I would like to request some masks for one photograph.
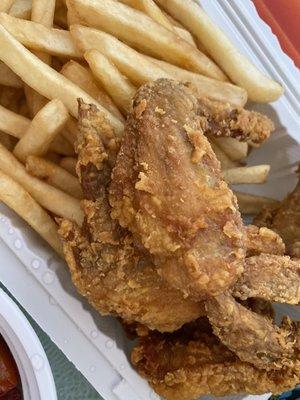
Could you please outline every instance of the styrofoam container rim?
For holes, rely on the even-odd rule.
[[[24,400],[57,400],[56,390],[54,380],[48,360],[43,348],[36,334],[26,318],[18,307],[8,295],[0,288],[0,332],[10,349],[16,362],[21,377],[23,396]]]

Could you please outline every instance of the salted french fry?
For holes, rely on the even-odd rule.
[[[70,30],[76,44],[83,53],[89,50],[98,50],[110,60],[118,69],[121,73],[129,78],[137,87],[147,82],[156,80],[160,78],[171,78],[173,77],[155,65],[141,54],[128,46],[111,35],[101,31],[79,25],[72,25]]]
[[[14,1],[15,0],[1,0],[0,7],[0,12],[9,12],[10,8],[11,8]]]
[[[241,160],[247,157],[248,151],[248,144],[245,142],[238,141],[237,139],[229,137],[218,137],[217,139],[216,137],[216,142],[221,149],[234,161]]]
[[[55,222],[49,215],[34,199],[20,184],[7,175],[0,171],[0,200],[19,215],[23,219],[45,240],[49,243],[56,252],[63,257],[62,243],[58,234],[58,228]]]
[[[65,193],[30,175],[25,168],[4,146],[0,144],[0,169],[6,174],[23,186],[39,204],[56,215],[75,221],[76,221],[80,226],[83,220],[83,213],[80,207],[80,201]]]
[[[102,30],[113,35],[135,47],[151,55],[160,57],[170,62],[216,79],[223,80],[227,79],[225,75],[215,63],[176,34],[159,24],[143,13],[124,4],[111,0],[100,1],[88,0],[67,0],[68,9],[73,9],[80,17],[84,19],[85,24]]]
[[[48,28],[38,23],[16,18],[4,13],[0,13],[0,22],[8,32],[9,32],[21,43],[32,50],[41,51],[51,55],[73,58],[81,58],[82,56],[73,42],[69,32],[61,29]]]
[[[119,119],[119,120],[124,121],[124,119],[122,115],[112,100],[107,94],[104,90],[97,86],[96,82],[91,72],[87,68],[72,60],[63,66],[61,73],[68,79],[77,85],[100,103],[104,107]]]
[[[94,103],[107,119],[115,130],[116,134],[122,134],[124,129],[123,124],[107,110],[101,106],[98,102],[77,86],[50,67],[44,63],[31,53],[0,25],[0,60],[10,67],[24,82],[41,94],[49,99],[53,99],[58,98],[65,104],[71,115],[77,118],[78,114],[78,106],[77,99],[81,97],[85,103]]]
[[[247,93],[245,89],[227,82],[222,82],[208,78],[202,75],[196,74],[166,62],[151,57],[147,57],[149,61],[155,64],[169,74],[174,79],[185,82],[191,82],[199,98],[200,97],[207,97],[213,100],[223,101],[242,108],[247,102]]]
[[[258,166],[244,167],[239,167],[228,169],[223,171],[223,177],[225,181],[229,184],[260,184],[265,182],[268,176],[270,169],[270,165],[256,165]]]
[[[155,21],[166,28],[172,31],[174,31],[173,25],[171,23],[154,1],[155,0],[118,0],[121,2],[129,6],[139,10],[143,12],[153,19]]]
[[[240,52],[231,42],[218,26],[216,26],[200,6],[194,0],[157,0],[158,4],[162,7],[176,19],[177,19],[197,37],[210,55],[230,78],[235,84],[246,89],[250,100],[258,102],[271,102],[276,100],[283,94],[283,87],[259,71],[250,60],[240,53]]]
[[[106,91],[111,97],[115,103],[119,108],[125,115],[130,111],[133,97],[135,95],[136,89],[128,80],[125,76],[123,76],[115,66],[101,53],[96,50],[90,50],[84,54],[84,56],[89,65],[94,76],[99,81]]]
[[[76,168],[77,160],[76,158],[68,157],[64,157],[60,162],[60,166],[69,172],[74,176],[77,176],[76,172]]]
[[[48,150],[50,144],[57,135],[62,129],[66,123],[69,116],[67,109],[60,100],[55,99],[51,101],[41,110],[37,114],[31,122],[24,136],[20,139],[15,148],[13,154],[24,163],[29,155],[34,155],[39,156],[45,154]]]
[[[1,61],[0,66],[0,84],[6,86],[17,88],[21,88],[22,86],[22,82],[20,78],[3,63]]]
[[[70,173],[63,168],[56,164],[52,162],[42,158],[34,156],[29,156],[26,160],[26,170],[32,175],[43,180],[49,184],[59,189],[60,189],[74,197],[81,199],[83,196],[80,184],[78,178],[76,178]]]
[[[264,208],[271,208],[276,206],[280,203],[278,201],[265,197],[253,195],[245,193],[238,192],[234,192],[235,196],[236,195],[240,211],[244,214],[257,214]]]
[[[215,140],[215,138],[210,137],[209,140],[213,150],[216,155],[217,159],[220,161],[222,170],[235,168],[239,166],[240,165],[236,162],[231,160],[227,155],[217,144]]]
[[[21,138],[24,134],[28,128],[30,124],[30,120],[20,115],[13,112],[2,106],[0,106],[0,131],[2,131],[17,138]]]
[[[12,7],[10,9],[9,14],[15,17],[25,19],[30,19],[31,15],[32,4],[32,0],[14,0]]]

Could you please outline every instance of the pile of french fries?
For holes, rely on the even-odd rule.
[[[223,33],[209,18],[194,0],[0,0],[0,199],[17,213],[39,233],[58,253],[62,255],[62,246],[57,233],[56,217],[68,218],[82,224],[83,213],[79,204],[83,194],[76,174],[76,154],[74,149],[77,133],[77,99],[81,98],[87,103],[94,103],[105,115],[117,134],[122,136],[126,117],[131,107],[132,98],[138,87],[147,82],[162,78],[169,78],[191,83],[199,95],[215,100],[227,102],[242,108],[248,100],[259,102],[272,102],[282,94],[282,87],[262,73],[238,51]],[[224,179],[230,184],[260,184],[266,181],[270,169],[270,165],[246,166],[245,159],[249,151],[248,145],[231,138],[210,138],[214,150],[221,163]],[[259,212],[264,206],[272,206],[276,204],[274,200],[236,192],[241,212],[252,214]]]

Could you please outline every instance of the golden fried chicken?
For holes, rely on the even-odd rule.
[[[281,237],[277,233],[272,230],[265,227],[260,228],[254,225],[247,225],[246,228],[246,240],[247,256],[258,255],[256,254],[264,253],[276,255],[285,255],[285,245]]]
[[[118,220],[121,226],[130,230],[138,242],[142,244],[152,255],[156,266],[161,276],[173,286],[194,299],[199,300],[222,293],[233,284],[242,271],[245,252],[245,233],[235,196],[222,179],[220,165],[204,133],[204,117],[199,115],[199,102],[183,84],[168,80],[159,80],[143,86],[137,93],[133,102],[133,110],[127,120],[124,139],[121,146],[113,172],[110,188],[110,203],[112,207],[112,217]]]
[[[280,234],[286,246],[288,254],[294,257],[300,258],[300,181],[293,192],[287,196],[287,198],[283,201],[279,207],[273,210],[264,210],[260,215],[256,217],[255,222],[258,226],[267,226]]]
[[[157,393],[168,400],[189,400],[196,399],[202,395],[209,395],[220,396],[249,393],[260,394],[268,392],[279,393],[295,386],[299,381],[299,370],[285,367],[280,370],[267,371],[258,369],[251,364],[242,361],[219,341],[207,328],[206,323],[203,330],[202,319],[197,324],[193,323],[172,334],[159,334],[154,332],[144,338],[140,339],[139,343],[132,351],[132,361],[140,374],[146,378]]]
[[[78,161],[77,170],[82,187],[85,199],[82,204],[85,215],[85,219],[82,229],[71,221],[63,220],[60,225],[60,233],[63,239],[65,256],[70,269],[73,281],[78,291],[102,314],[109,314],[118,315],[128,322],[139,322],[159,331],[172,331],[179,328],[185,323],[200,317],[204,313],[203,305],[184,298],[181,292],[171,287],[159,275],[150,258],[141,246],[138,248],[134,246],[132,235],[120,227],[116,220],[110,218],[111,207],[108,202],[108,185],[110,181],[111,167],[114,163],[115,157],[118,150],[118,142],[112,129],[95,106],[89,106],[80,102],[79,115]]]

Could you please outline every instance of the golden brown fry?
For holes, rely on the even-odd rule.
[[[271,102],[279,98],[283,92],[283,87],[262,73],[243,55],[239,51],[230,41],[220,28],[214,24],[197,2],[190,0],[157,0],[158,4],[160,5],[175,18],[179,20],[182,24],[194,34],[205,47],[207,51],[234,83],[246,89],[250,100],[260,102]]]
[[[72,40],[69,32],[64,30],[52,28],[48,28],[38,23],[21,19],[18,19],[7,14],[1,13],[0,16],[0,22],[8,32],[9,32],[21,43],[25,46],[33,50],[41,51],[53,55],[72,58],[81,58],[82,54],[78,50]]]
[[[229,184],[260,184],[265,182],[267,178],[268,174],[270,170],[270,165],[256,165],[258,166],[246,167],[239,167],[228,169],[223,171],[223,177],[225,181]]]
[[[123,122],[124,118],[116,106],[111,99],[104,90],[97,86],[96,82],[91,72],[85,67],[75,61],[71,60],[63,66],[62,70],[60,71],[64,76],[84,90],[91,96],[94,98],[104,107],[119,119]],[[75,41],[77,44],[79,42]]]
[[[47,241],[58,254],[63,257],[62,243],[57,231],[58,227],[49,215],[31,196],[22,186],[0,170],[0,200],[13,210],[33,228],[43,239]]]
[[[83,218],[83,214],[80,205],[80,201],[63,192],[32,176],[27,172],[25,168],[5,147],[0,144],[0,169],[6,174],[23,186],[38,203],[48,210],[57,215],[62,217],[71,219],[81,225]]]
[[[278,201],[266,197],[248,194],[249,193],[236,192],[235,190],[235,195],[236,195],[239,207],[241,213],[248,214],[256,214],[260,212],[263,208],[268,207],[272,208],[277,206],[279,203]]]
[[[81,98],[88,103],[96,104],[99,109],[106,117],[118,134],[122,133],[124,128],[122,123],[115,117],[105,109],[89,95],[53,69],[41,61],[31,53],[15,39],[0,25],[0,44],[1,50],[0,55],[0,59],[13,70],[16,74],[20,76],[22,80],[41,94],[50,99],[58,98],[63,102],[73,116],[77,117],[78,111],[77,99]]]
[[[25,133],[19,141],[14,150],[14,155],[23,162],[25,162],[28,155],[35,155],[39,156],[46,153],[50,144],[56,136],[62,129],[66,123],[69,116],[67,109],[61,101],[55,99],[50,102],[36,115]]]
[[[14,0],[14,2],[9,12],[10,15],[19,18],[26,19],[30,19],[32,6],[32,0]]]
[[[220,161],[222,170],[224,170],[238,167],[239,166],[238,162],[232,161],[224,151],[219,147],[215,138],[211,137],[210,136],[209,140],[213,150],[216,155],[218,160]]]
[[[191,82],[195,90],[198,97],[207,97],[213,100],[228,102],[237,107],[243,107],[247,101],[247,92],[242,88],[227,82],[221,82],[192,72],[163,61],[151,57],[145,56],[150,61],[154,63],[166,72],[174,79],[184,82]]]
[[[96,50],[90,50],[84,54],[84,56],[89,65],[94,76],[99,81],[106,91],[112,98],[115,103],[121,110],[125,115],[130,111],[131,107],[132,99],[137,89],[131,84],[127,78],[122,75],[119,71],[103,54]]]
[[[77,176],[76,171],[76,169],[77,159],[72,157],[64,157],[60,162],[60,166],[66,170],[71,174],[74,176]]]
[[[82,199],[82,192],[79,180],[70,173],[63,168],[52,162],[39,157],[33,156],[29,156],[26,160],[26,170],[32,175],[65,192],[76,198]]]
[[[0,62],[0,84],[6,86],[17,88],[21,88],[22,86],[22,82],[20,78],[4,64],[5,63]]]
[[[68,0],[67,5],[69,9],[73,9],[85,22],[85,24],[105,31],[115,36],[136,48],[175,64],[219,80],[227,80],[225,74],[219,69],[215,63],[176,34],[157,23],[143,13],[113,0],[109,0],[96,2],[92,0]]]

